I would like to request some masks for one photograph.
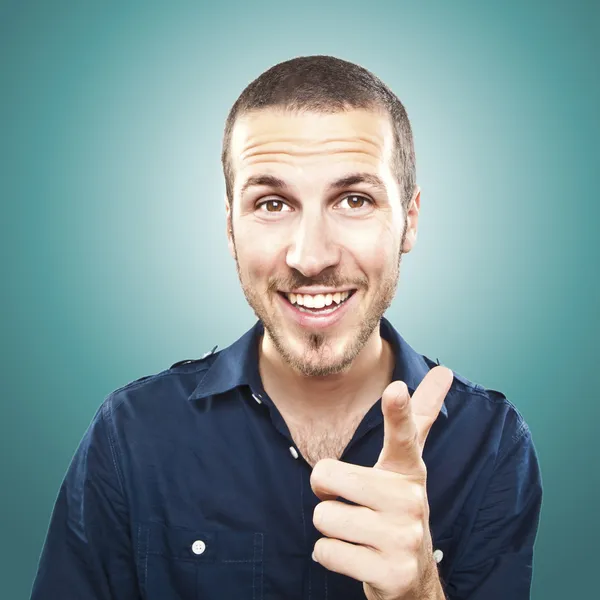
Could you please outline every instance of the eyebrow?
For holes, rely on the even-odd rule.
[[[288,188],[287,184],[281,179],[274,176],[264,174],[266,175],[257,175],[249,177],[246,181],[242,187],[241,192],[242,197],[250,187],[261,186],[266,186],[281,189],[287,190]]]
[[[331,191],[335,191],[344,189],[362,183],[369,185],[378,189],[383,192],[387,190],[382,179],[377,175],[370,173],[352,173],[331,183],[327,188]],[[266,186],[283,190],[288,190],[289,188],[285,181],[272,175],[263,174],[249,177],[245,182],[241,190],[242,197],[249,188],[257,186]]]
[[[330,190],[338,190],[350,187],[362,183],[364,183],[379,189],[384,192],[387,190],[382,179],[377,175],[370,173],[354,173],[332,182],[329,187]]]

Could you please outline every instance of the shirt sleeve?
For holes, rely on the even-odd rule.
[[[111,404],[107,401],[99,409],[79,445],[60,488],[53,511],[33,586],[31,600],[80,600],[133,600],[140,598],[130,536],[128,512],[124,496],[122,478],[115,439],[110,430],[111,416]]]
[[[468,539],[466,549],[457,558],[457,565],[446,588],[449,600],[529,600],[533,566],[533,549],[539,523],[542,498],[542,483],[539,463],[530,432],[525,422],[520,419],[517,433],[510,437],[509,447],[497,459],[494,471]]]

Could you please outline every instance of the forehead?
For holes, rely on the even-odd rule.
[[[314,112],[285,111],[278,109],[264,109],[246,114],[237,120],[232,132],[231,145],[231,160],[234,173],[238,175],[259,170],[263,171],[269,167],[319,170],[325,166],[330,170],[339,164],[342,169],[350,163],[379,173],[389,164],[393,147],[393,133],[389,117],[383,112],[371,110],[352,110],[330,114]]]

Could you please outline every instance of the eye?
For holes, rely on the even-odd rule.
[[[359,209],[364,207],[366,203],[373,204],[371,200],[364,196],[355,194],[351,194],[343,198],[339,203],[347,202],[348,208],[353,209]]]
[[[276,199],[271,199],[262,202],[256,206],[264,212],[276,213],[277,212],[285,212],[286,207],[288,210],[289,208],[283,201]]]

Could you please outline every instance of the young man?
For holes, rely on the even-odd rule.
[[[234,599],[521,600],[529,597],[533,550],[541,503],[540,471],[529,429],[516,409],[503,395],[470,382],[414,351],[383,316],[396,291],[402,255],[415,245],[420,206],[411,129],[403,105],[381,81],[361,67],[332,57],[316,56],[294,59],[274,66],[247,87],[232,108],[226,125],[222,157],[226,183],[227,235],[244,293],[259,321],[229,348],[130,384],[110,395],[98,410],[70,466],[55,507],[33,590],[33,599]]]

